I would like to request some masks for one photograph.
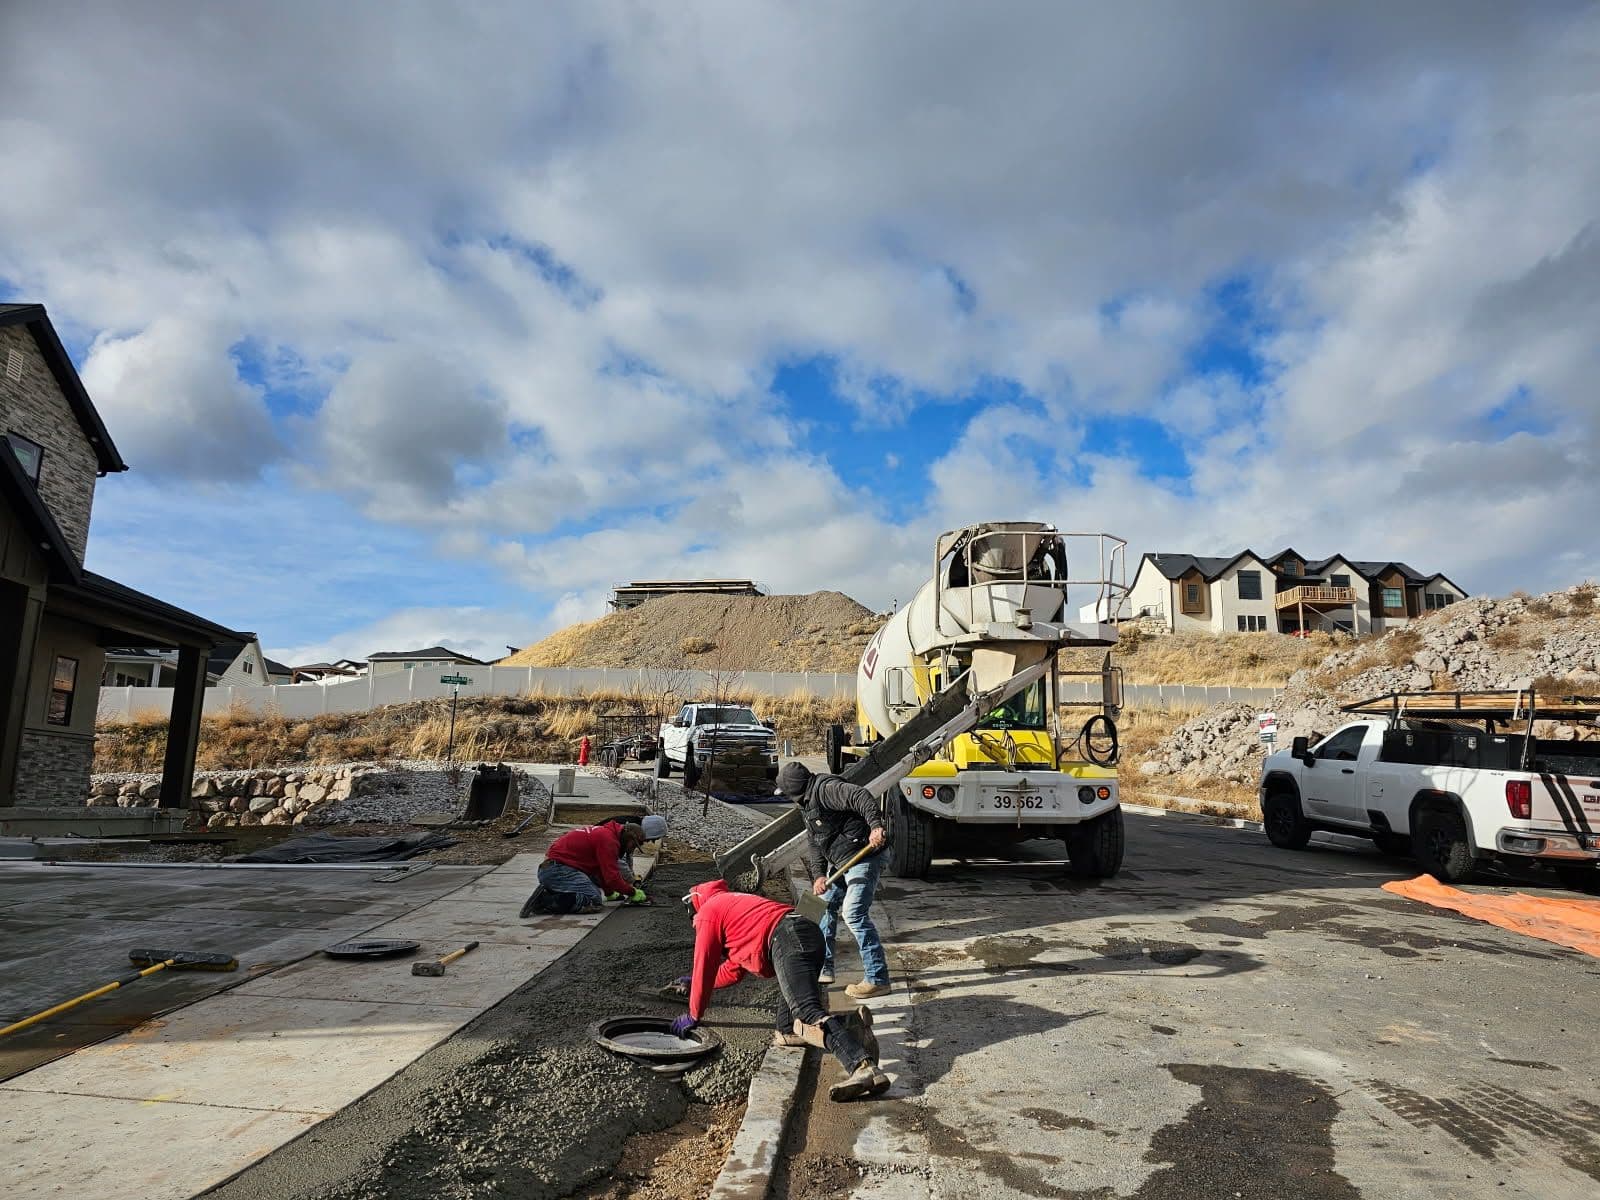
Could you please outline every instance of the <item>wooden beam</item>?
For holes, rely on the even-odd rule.
[[[207,650],[191,645],[180,646],[160,789],[159,808],[186,808],[191,795],[205,690]]]
[[[20,745],[39,629],[44,607],[43,595],[19,583],[0,581],[0,805],[15,804],[16,774],[20,757]]]

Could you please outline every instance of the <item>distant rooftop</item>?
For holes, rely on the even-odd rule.
[[[612,609],[620,611],[635,607],[651,599],[673,594],[700,594],[738,596],[761,596],[766,594],[766,588],[750,579],[694,579],[690,580],[640,580],[614,586],[611,604]]]

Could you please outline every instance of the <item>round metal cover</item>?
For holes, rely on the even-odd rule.
[[[690,1030],[686,1036],[680,1037],[671,1031],[672,1018],[646,1015],[631,1015],[606,1019],[590,1026],[590,1035],[597,1044],[616,1053],[642,1060],[648,1065],[676,1063],[683,1064],[711,1053],[721,1046],[722,1040],[714,1031],[701,1027]]]
[[[375,959],[401,956],[413,953],[419,948],[419,942],[412,940],[388,939],[356,939],[325,948],[323,952],[330,957]]]

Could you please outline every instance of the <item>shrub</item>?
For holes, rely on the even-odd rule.
[[[1573,615],[1585,615],[1592,611],[1596,602],[1596,594],[1599,590],[1593,583],[1586,583],[1573,590],[1568,599],[1569,612]]]
[[[1414,628],[1408,626],[1388,635],[1378,644],[1381,661],[1388,665],[1401,666],[1409,663],[1422,648],[1422,637]]]
[[[702,637],[686,637],[680,643],[680,650],[687,655],[699,655],[708,653],[716,649],[717,645],[715,641]]]

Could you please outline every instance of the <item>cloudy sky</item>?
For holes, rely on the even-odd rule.
[[[0,7],[0,298],[45,302],[132,470],[99,489],[89,566],[261,637],[271,653],[294,660],[444,641],[482,654],[602,611],[608,586],[630,577],[739,575],[787,592],[837,587],[878,608],[915,590],[938,530],[976,519],[1039,519],[1126,536],[1133,549],[1229,553],[1244,545],[1411,561],[1477,590],[1540,589],[1600,574],[1600,6],[1590,3],[870,3],[103,3],[12,0]]]

